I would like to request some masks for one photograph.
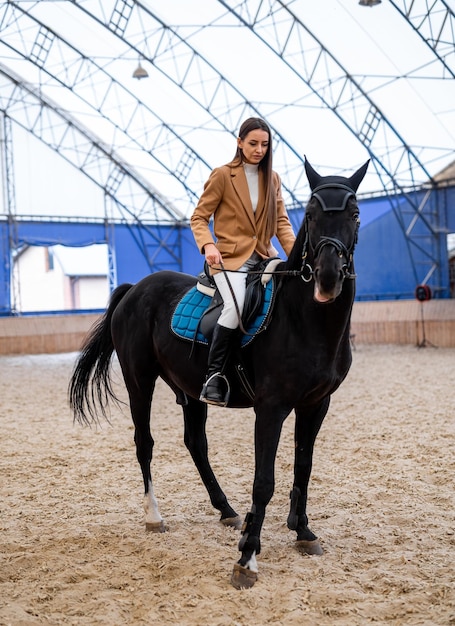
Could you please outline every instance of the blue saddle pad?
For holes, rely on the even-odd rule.
[[[200,320],[203,314],[211,302],[211,296],[205,294],[198,290],[196,286],[188,291],[181,299],[176,308],[171,319],[171,330],[180,338],[203,344],[208,345],[208,340],[199,329]],[[254,337],[265,325],[272,301],[274,292],[274,280],[270,280],[265,286],[263,306],[259,315],[254,319],[246,330],[247,334],[243,334],[241,342],[242,347],[249,344],[254,338]]]

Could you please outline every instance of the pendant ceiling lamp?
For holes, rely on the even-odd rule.
[[[147,78],[149,76],[146,70],[141,66],[140,61],[138,65],[138,66],[135,71],[134,71],[132,76],[137,79],[139,80],[143,78]]]

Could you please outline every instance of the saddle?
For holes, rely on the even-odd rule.
[[[188,291],[184,295],[177,305],[171,319],[171,330],[181,338],[198,343],[209,344],[216,323],[221,313],[223,302],[215,282],[206,268],[199,274],[197,284]],[[264,287],[261,282],[262,272],[271,259],[262,260],[252,268],[252,273],[248,273],[245,300],[242,316],[242,325],[246,332],[241,335],[241,347],[249,344],[260,331],[264,330],[270,320],[275,291],[275,282],[273,278]]]

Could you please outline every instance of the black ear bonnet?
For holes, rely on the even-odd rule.
[[[324,177],[325,182],[314,189],[312,191],[311,197],[315,197],[320,203],[323,211],[343,211],[346,207],[348,201],[350,197],[355,197],[355,192],[348,186],[344,183],[337,182],[336,180],[331,181],[331,179],[336,179],[339,177]]]

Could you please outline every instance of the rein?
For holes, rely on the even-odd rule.
[[[310,264],[306,262],[308,242],[309,238],[305,220],[305,241],[302,250],[302,264],[299,270],[275,270],[271,271],[263,270],[226,270],[221,262],[220,267],[212,266],[215,269],[225,273],[228,284],[230,284],[227,274],[228,272],[237,273],[243,273],[251,275],[265,274],[266,275],[277,275],[295,277],[301,277],[304,282],[310,282],[314,276],[314,271]],[[347,279],[356,279],[356,274],[351,273],[349,268],[352,263],[352,256],[353,248],[350,252],[346,247],[343,242],[336,238],[325,236],[321,236],[319,241],[312,251],[316,258],[324,247],[331,245],[335,248],[340,258],[345,256],[349,263],[343,266],[343,276]]]
[[[281,275],[292,276],[297,277],[301,275],[302,270],[275,270],[271,271],[253,270],[225,270],[223,263],[219,266],[210,266],[214,269],[226,273],[243,273],[251,275],[257,275],[261,274],[270,275]]]

